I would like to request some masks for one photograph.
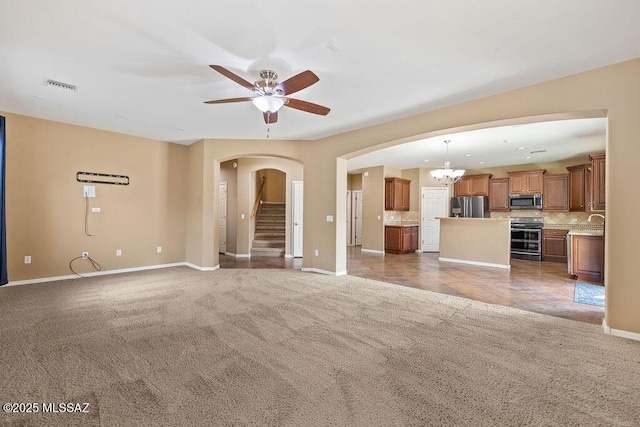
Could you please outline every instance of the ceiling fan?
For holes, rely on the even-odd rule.
[[[259,73],[261,79],[252,84],[229,70],[218,65],[210,65],[211,68],[256,94],[257,96],[206,101],[205,104],[215,104],[251,101],[262,113],[266,124],[276,123],[279,109],[284,106],[319,115],[327,115],[331,109],[320,105],[287,97],[289,95],[309,87],[320,80],[313,72],[308,70],[300,73],[280,83],[277,82],[278,75],[270,70],[264,70]]]

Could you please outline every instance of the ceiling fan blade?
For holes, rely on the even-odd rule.
[[[218,65],[210,65],[210,67],[221,74],[237,83],[246,88],[252,91],[255,91],[255,86],[251,83],[225,68]]]
[[[283,98],[285,101],[285,106],[307,112],[320,115],[326,115],[330,112],[329,108],[316,104],[296,99],[288,98]]]
[[[206,101],[203,103],[208,104],[215,104],[226,103],[241,102],[246,101],[250,101],[254,98],[248,97],[243,97],[241,98],[235,98],[225,99]]]
[[[269,112],[271,113],[264,112],[263,115],[266,124],[276,123],[278,118],[278,113],[276,112]]]
[[[306,88],[310,86],[319,81],[319,78],[311,71],[307,70],[296,75],[284,81],[276,86],[274,90],[281,90],[283,93],[283,95],[289,95]]]

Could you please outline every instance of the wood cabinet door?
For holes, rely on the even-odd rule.
[[[401,210],[405,211],[409,211],[410,209],[410,181],[402,181],[401,184],[402,202],[401,206]]]
[[[569,194],[569,211],[585,211],[586,204],[585,201],[585,178],[586,168],[583,164],[578,166],[569,168],[569,180],[568,184]]]
[[[414,251],[419,249],[419,228],[420,227],[416,226],[415,227],[411,227],[411,245],[409,249],[410,249]]]
[[[401,227],[385,226],[385,252],[395,253],[399,253],[402,249],[402,234],[401,236],[402,229]]]
[[[543,193],[544,189],[543,188],[543,173],[537,172],[526,173],[526,194],[536,194]]]
[[[525,194],[527,187],[527,179],[525,173],[518,173],[514,174],[509,174],[509,194]]]
[[[470,196],[471,194],[471,184],[469,178],[464,177],[458,181],[454,184],[454,196]]]
[[[484,175],[482,176],[475,177],[470,177],[470,189],[473,196],[489,196],[489,175]]]
[[[567,262],[567,244],[566,240],[567,234],[567,230],[551,230],[543,229],[542,236],[542,257],[543,261]]]
[[[497,179],[491,179],[489,185],[489,211],[500,212],[509,211],[509,178],[499,178]]]
[[[591,210],[597,211],[601,211],[605,210],[605,200],[606,162],[605,154],[599,154],[597,155],[591,155],[592,163],[592,199]]]
[[[389,180],[385,180],[385,210],[394,210],[394,188],[393,181]]]
[[[581,280],[590,280],[598,282],[603,282],[604,253],[603,236],[596,236],[572,235],[571,252],[572,273],[577,276]]]
[[[568,190],[568,174],[559,174],[557,175],[553,175],[545,176],[543,180],[543,211],[569,211]]]

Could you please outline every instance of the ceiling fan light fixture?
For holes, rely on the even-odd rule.
[[[263,95],[252,99],[253,104],[261,111],[264,113],[271,112],[271,113],[276,112],[284,105],[284,100],[281,98],[268,95]]]

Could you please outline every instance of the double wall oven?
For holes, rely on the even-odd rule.
[[[544,219],[537,217],[511,217],[511,258],[525,259],[530,260],[541,261],[542,255],[542,229],[544,225]]]

